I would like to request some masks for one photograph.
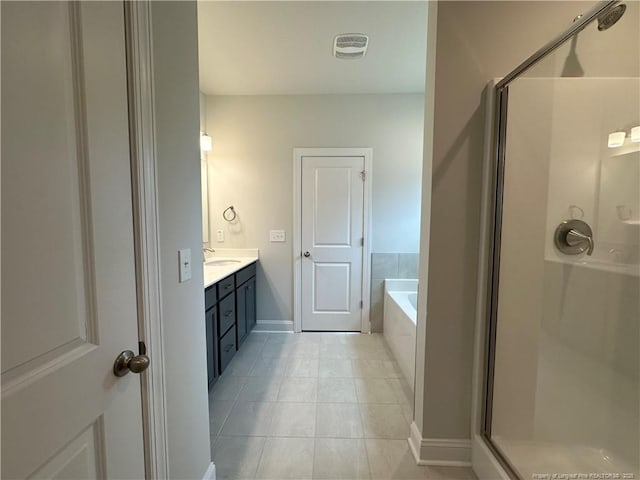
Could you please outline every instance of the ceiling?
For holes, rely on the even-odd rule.
[[[393,93],[416,93],[424,91],[426,56],[427,1],[327,1],[323,2],[305,1],[274,2],[270,1],[198,1],[200,90],[208,95],[332,94]],[[359,60],[336,59],[332,54],[334,36],[341,33],[363,33],[369,35],[369,46],[366,56]]]

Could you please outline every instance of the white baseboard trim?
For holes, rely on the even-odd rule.
[[[256,325],[254,328],[254,331],[259,332],[294,332],[294,325],[292,320],[257,320]]]
[[[208,467],[203,477],[203,480],[216,480],[216,471],[215,466],[213,462],[211,462]]]
[[[471,466],[472,454],[472,447],[471,440],[463,439],[430,439],[421,437],[421,433],[414,421],[411,425],[411,435],[408,441],[412,452],[418,465],[431,466],[466,467]]]

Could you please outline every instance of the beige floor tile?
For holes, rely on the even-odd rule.
[[[319,359],[351,359],[351,353],[349,347],[345,345],[337,343],[335,344],[328,344],[324,343],[319,345]]]
[[[383,360],[366,359],[355,359],[351,362],[354,377],[361,378],[387,378],[387,372],[385,368]]]
[[[318,378],[318,393],[317,402],[322,403],[357,403],[358,401],[354,379],[350,378]]]
[[[250,370],[249,376],[256,377],[270,378],[271,377],[283,377],[288,363],[286,358],[269,358],[259,357],[256,361],[251,371]]]
[[[359,403],[399,404],[398,399],[393,389],[393,387],[386,379],[366,378],[356,378],[355,381],[356,389]]]
[[[266,436],[270,425],[274,403],[270,402],[239,402],[238,400],[229,414],[221,432],[222,436]]]
[[[287,360],[288,364],[285,373],[285,377],[309,377],[314,378],[318,376],[319,362],[317,358],[290,358]]]
[[[344,479],[354,480],[369,479],[369,473],[368,462],[364,440],[360,439],[324,438],[317,438],[315,444],[315,450],[313,470],[313,479],[341,480]]]
[[[240,348],[236,353],[235,358],[255,358],[259,356],[262,349],[264,345],[264,341],[253,341],[249,338],[242,344]]]
[[[255,356],[240,356],[236,354],[230,363],[226,368],[224,372],[225,375],[234,376],[248,376],[256,361],[257,357]]]
[[[353,377],[353,373],[350,359],[338,359],[324,358],[320,363],[318,377],[337,378],[349,378]]]
[[[220,480],[238,480],[253,479],[261,457],[265,441],[265,437],[219,437],[214,446],[212,458],[216,468],[216,478]]]
[[[305,334],[283,333],[269,333],[271,334],[266,334],[267,336],[265,344],[292,344],[297,343],[299,337]]]
[[[317,396],[318,378],[300,378],[290,377],[283,379],[277,399],[280,402],[316,402]]]
[[[216,400],[235,401],[244,384],[246,381],[246,377],[241,377],[231,376],[223,374],[217,381],[210,393],[208,397],[212,400]]]
[[[404,439],[406,441],[410,434],[409,425],[403,413],[401,405],[395,404],[360,404],[360,410],[364,434],[366,438]]]
[[[214,400],[209,400],[209,407],[210,435],[215,438],[220,432],[235,402],[234,401]]]
[[[387,380],[391,386],[393,391],[396,396],[398,403],[402,404],[413,405],[413,392],[412,390],[404,379],[405,378],[389,378]]]
[[[288,479],[303,480],[312,478],[314,447],[314,439],[300,438],[277,438],[273,437],[266,440],[263,451],[256,474],[256,479],[273,480],[283,480]]]
[[[425,468],[417,465],[413,456],[409,448],[407,440],[392,440],[369,439],[365,440],[368,457],[371,477],[372,480],[423,480],[425,477]]]
[[[277,377],[248,377],[238,396],[238,401],[251,402],[255,402],[276,401],[282,379],[283,378],[275,376]]]
[[[388,361],[392,359],[388,351],[384,346],[380,345],[353,345],[351,353],[351,359],[367,359]]]
[[[293,343],[266,343],[262,350],[260,354],[262,358],[287,358],[291,353],[294,350],[295,346]]]
[[[429,466],[424,468],[425,474],[424,478],[431,480],[476,480],[477,478],[471,468],[459,467],[439,467]]]
[[[274,407],[268,435],[276,437],[315,437],[316,410],[316,403],[284,403],[277,403]]]
[[[313,359],[314,358],[319,358],[320,344],[314,343],[298,342],[291,350],[289,353],[289,357]]]
[[[363,438],[363,429],[361,419],[359,415],[359,408],[357,404],[335,403],[317,403],[316,437],[323,437],[346,438]]]

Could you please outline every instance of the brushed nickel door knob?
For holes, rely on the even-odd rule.
[[[127,350],[120,353],[116,359],[114,364],[113,371],[116,376],[120,377],[124,376],[130,372],[136,373],[140,373],[144,371],[149,367],[150,361],[149,357],[145,355],[135,355],[131,350]]]
[[[306,251],[303,254],[303,256],[307,258],[310,257],[310,252]]]

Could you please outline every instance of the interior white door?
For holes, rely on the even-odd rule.
[[[97,478],[145,478],[139,375],[129,374],[118,379],[112,371],[115,358],[123,349],[137,351],[138,340],[129,141],[124,11],[122,2],[1,2],[2,121],[2,311],[1,478],[35,478],[84,479]]]
[[[364,157],[324,157],[302,156],[302,203],[301,207],[302,219],[301,245],[303,254],[302,259],[301,297],[302,311],[302,331],[361,331],[362,272],[363,258]]]

